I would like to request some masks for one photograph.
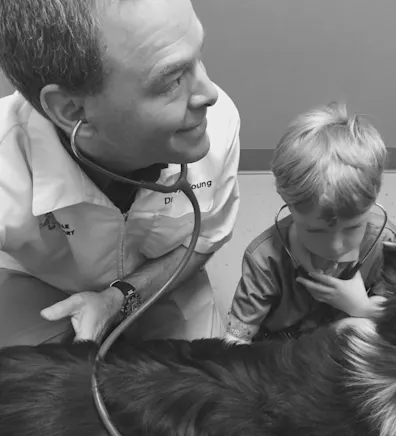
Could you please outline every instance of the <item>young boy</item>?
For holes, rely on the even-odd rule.
[[[374,206],[381,187],[382,177],[386,156],[386,148],[377,130],[360,116],[349,116],[344,105],[331,104],[299,116],[291,125],[276,148],[272,168],[275,177],[277,190],[289,209],[290,214],[253,240],[245,252],[242,267],[242,277],[237,288],[228,317],[226,339],[247,342],[269,338],[291,338],[346,316],[369,317],[373,315],[381,298],[374,295],[382,293],[375,286],[382,255],[382,241],[396,241],[396,227],[388,222],[381,234],[381,228],[386,214],[377,215],[369,210]],[[352,267],[368,253],[380,232],[379,241],[356,274],[348,280],[339,278],[345,270]],[[302,267],[309,274],[301,274]]]

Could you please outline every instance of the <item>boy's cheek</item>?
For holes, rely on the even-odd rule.
[[[306,232],[302,232],[302,233],[299,239],[301,244],[309,251],[315,254],[321,255],[320,254],[323,248],[323,242],[320,237],[316,236],[316,237]]]

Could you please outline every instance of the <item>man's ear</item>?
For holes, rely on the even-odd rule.
[[[40,98],[41,104],[43,109],[52,122],[70,136],[76,124],[80,120],[85,120],[84,107],[84,98],[69,94],[62,89],[57,85],[51,84],[43,87],[41,91]],[[85,122],[83,128],[80,129],[79,133],[79,137],[83,137],[88,138],[92,137],[94,132],[92,127],[89,123]]]

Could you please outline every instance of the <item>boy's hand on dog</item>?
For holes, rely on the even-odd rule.
[[[296,280],[306,288],[317,301],[324,302],[354,317],[367,317],[372,308],[373,302],[371,302],[367,294],[363,280],[359,270],[352,279],[344,280],[316,272],[309,273],[313,281],[298,277]]]
[[[41,316],[50,321],[54,321],[70,317],[75,333],[75,341],[86,341],[90,340],[100,342],[103,338],[107,331],[115,321],[119,315],[123,299],[122,293],[112,287],[102,292],[83,292],[75,294],[66,299],[46,308],[41,311]]]

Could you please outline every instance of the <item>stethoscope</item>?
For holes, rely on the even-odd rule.
[[[102,422],[110,436],[122,436],[111,421],[111,420],[98,387],[97,378],[97,371],[99,361],[104,359],[105,355],[120,335],[148,309],[160,298],[163,296],[186,266],[195,248],[200,231],[201,219],[201,214],[198,202],[187,180],[187,164],[182,164],[179,178],[172,186],[166,186],[151,182],[140,181],[132,180],[114,173],[96,164],[82,154],[78,149],[76,145],[76,137],[79,129],[84,122],[83,120],[79,120],[73,129],[70,141],[71,148],[76,158],[86,165],[106,175],[112,179],[127,183],[137,187],[163,193],[170,193],[180,190],[187,196],[193,206],[194,216],[194,227],[191,241],[184,257],[172,275],[158,291],[137,310],[128,317],[111,332],[101,346],[97,354],[93,365],[92,376],[92,391],[95,404]]]
[[[354,265],[352,264],[346,268],[342,271],[338,278],[344,280],[349,280],[355,276],[369,256],[377,244],[386,225],[388,217],[385,209],[379,203],[375,203],[376,206],[381,209],[383,214],[384,218],[382,225],[378,233],[376,238],[369,249],[366,253],[361,260],[360,260]],[[295,275],[301,277],[311,280],[313,279],[309,274],[307,270],[299,263],[288,247],[282,235],[281,231],[279,227],[279,220],[278,220],[280,213],[289,206],[285,203],[278,211],[275,216],[275,226],[278,236],[283,247],[294,264],[296,269],[295,271]]]

